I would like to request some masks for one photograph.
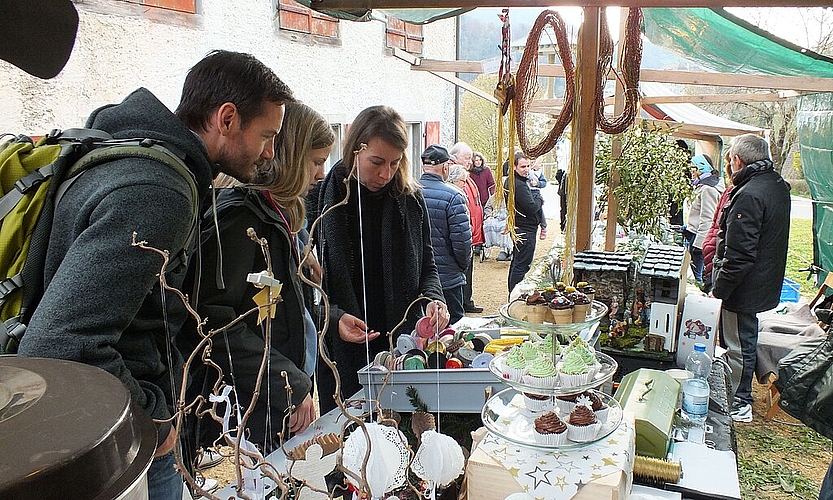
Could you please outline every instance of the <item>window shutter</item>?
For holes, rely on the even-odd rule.
[[[292,0],[279,0],[279,18],[280,28],[282,29],[331,38],[338,38],[339,34],[338,27],[338,19],[327,16],[310,9]]]

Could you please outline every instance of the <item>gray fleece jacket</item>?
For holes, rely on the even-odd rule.
[[[97,366],[118,377],[128,389],[134,401],[156,419],[169,418],[173,391],[180,388],[182,357],[169,340],[177,333],[185,318],[185,306],[170,292],[162,299],[158,277],[163,261],[157,253],[131,246],[132,233],[152,247],[177,253],[185,244],[192,220],[191,192],[187,181],[169,166],[148,159],[128,158],[99,165],[81,174],[66,192],[56,208],[45,264],[44,294],[32,317],[19,349],[21,356],[60,358]],[[116,138],[150,138],[162,140],[187,155],[186,163],[194,174],[201,198],[207,191],[214,171],[203,142],[146,89],[137,89],[120,104],[100,108],[91,115],[86,126],[107,131]],[[185,271],[167,273],[168,284],[180,288]],[[158,428],[160,443],[167,436],[169,427],[166,423]]]

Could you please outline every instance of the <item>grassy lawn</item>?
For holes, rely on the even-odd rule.
[[[812,221],[808,219],[791,219],[790,236],[786,270],[786,277],[794,281],[800,285],[800,295],[808,300],[812,299],[815,295],[817,291],[813,280],[807,281],[807,272],[798,272],[799,269],[807,268],[808,264],[812,262],[813,256]]]

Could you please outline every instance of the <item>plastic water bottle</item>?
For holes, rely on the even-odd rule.
[[[683,393],[682,408],[692,423],[699,424],[705,423],[708,411],[710,388],[707,380],[711,366],[711,360],[705,351],[706,347],[701,343],[696,343],[693,350],[686,359],[685,368],[692,374],[691,378],[684,381],[682,388]]]

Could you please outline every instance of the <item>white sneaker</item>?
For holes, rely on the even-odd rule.
[[[223,461],[223,456],[218,453],[214,451],[209,450],[205,450],[202,455],[199,459],[196,464],[196,470],[202,470],[210,468],[215,466],[219,464]]]
[[[752,422],[753,419],[752,408],[750,404],[746,403],[738,406],[733,406],[733,407],[730,413],[732,419],[736,422],[746,422],[744,423]]]

